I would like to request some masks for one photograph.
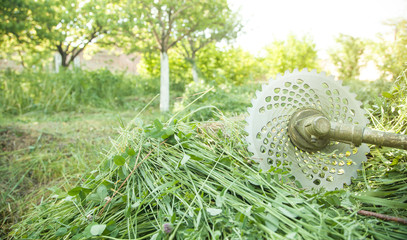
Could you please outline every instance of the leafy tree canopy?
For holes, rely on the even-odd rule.
[[[336,48],[330,50],[329,54],[332,61],[337,67],[339,75],[338,77],[342,80],[345,81],[353,80],[358,78],[360,74],[361,60],[362,55],[365,51],[366,43],[365,41],[359,38],[347,35],[341,34],[335,39],[337,44]]]
[[[290,34],[285,41],[275,40],[269,45],[265,47],[264,67],[265,67],[269,77],[274,76],[279,73],[283,73],[287,70],[291,71],[297,68],[300,69],[306,68],[313,69],[318,67],[317,58],[317,52],[315,44],[310,36],[297,37],[297,36]]]

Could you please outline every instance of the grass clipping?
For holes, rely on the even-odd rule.
[[[249,155],[246,149],[241,122],[225,120],[214,123],[189,123],[173,120],[165,124],[157,120],[151,125],[145,126],[135,123],[123,130],[122,134],[114,143],[114,148],[98,168],[87,175],[78,186],[67,192],[60,190],[38,206],[21,222],[14,226],[10,236],[19,239],[23,238],[36,239],[83,239],[94,238],[117,239],[352,239],[379,238],[404,239],[407,230],[398,224],[369,219],[357,215],[358,205],[355,199],[347,191],[308,193],[287,184],[277,175],[260,173],[256,166],[250,164]]]

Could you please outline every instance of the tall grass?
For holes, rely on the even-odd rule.
[[[67,70],[56,73],[27,70],[20,72],[9,70],[4,71],[0,73],[0,112],[14,114],[19,114],[31,111],[40,111],[45,113],[65,111],[80,111],[84,108],[105,108],[112,109],[133,106],[137,106],[140,96],[158,93],[158,86],[148,79],[144,79],[138,76],[130,76],[123,73],[118,73],[114,74],[107,70],[88,71],[77,69],[75,71]]]

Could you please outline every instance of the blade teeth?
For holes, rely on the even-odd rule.
[[[309,72],[316,74],[317,74],[317,70],[315,69],[313,69]]]
[[[247,110],[247,111],[249,115],[249,117],[245,120],[251,119],[250,116],[250,115],[253,111],[253,107],[249,107]],[[252,100],[252,106],[253,104],[253,98]]]
[[[301,73],[308,73],[309,72],[308,68],[303,68],[301,71]]]
[[[284,73],[284,76],[291,74],[290,73],[289,69],[288,71],[287,69]]]
[[[327,73],[324,71],[323,70],[320,74],[321,76],[326,77],[327,77]]]
[[[245,132],[249,134],[250,134],[250,126],[249,128],[247,124],[246,127],[244,129]]]
[[[300,73],[300,72],[298,68],[294,69],[292,73]]]
[[[261,91],[257,90],[256,89],[255,96],[252,100],[251,102],[253,105],[254,107],[254,102],[258,100],[260,95],[261,95]]]
[[[274,79],[272,78],[270,79],[268,83],[270,84],[270,85],[274,83],[274,81],[277,81],[283,79],[283,77],[279,72]]]
[[[251,144],[249,144],[247,148],[249,152],[250,152],[254,154],[255,154],[255,150],[253,145]]]
[[[245,121],[248,123],[252,122],[251,121],[251,117],[249,114],[249,116],[245,118]],[[249,108],[248,111],[249,112],[252,110]],[[245,126],[248,127],[248,126],[249,125]]]

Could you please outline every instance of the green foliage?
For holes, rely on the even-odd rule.
[[[271,239],[360,239],[366,238],[385,239],[404,239],[407,233],[405,228],[398,224],[358,216],[356,212],[374,199],[379,201],[374,210],[402,211],[405,205],[397,200],[379,199],[365,194],[354,194],[345,190],[329,192],[308,193],[292,187],[292,183],[271,174],[262,174],[246,160],[249,158],[244,141],[242,125],[225,119],[224,121],[204,124],[172,121],[165,123],[156,120],[152,126],[132,125],[124,129],[111,151],[96,170],[86,175],[69,197],[64,191],[55,191],[52,198],[45,200],[24,219],[14,226],[9,236],[16,238],[53,239],[57,237],[76,239],[90,238],[97,235],[106,238],[201,239],[232,239],[236,238]],[[171,142],[160,137],[152,137],[151,132],[161,131],[165,128],[173,130]],[[118,167],[113,161],[117,155],[125,159],[124,165]],[[132,149],[136,154],[129,155],[125,149]]]
[[[171,89],[178,92],[182,92],[187,84],[192,80],[191,74],[189,70],[189,63],[185,59],[179,52],[174,49],[169,49],[169,65],[171,70],[170,73]],[[160,85],[159,84],[160,72],[160,53],[156,51],[152,51],[143,53],[141,61],[138,66],[138,72],[143,76],[147,78],[153,79],[157,79],[156,84]]]
[[[339,75],[339,79],[346,81],[354,80],[358,79],[360,73],[361,61],[362,54],[364,53],[366,46],[366,42],[359,38],[353,37],[348,35],[340,34],[335,40],[338,46],[330,51],[329,54],[333,63],[335,64],[338,70]]]
[[[22,52],[50,52],[54,51],[60,53],[62,60],[62,66],[67,67],[83,50],[87,45],[94,42],[105,35],[115,27],[118,19],[116,17],[117,6],[114,1],[106,0],[102,0],[81,2],[76,0],[57,0],[53,1],[43,0],[37,1],[12,1],[0,9],[9,14],[4,20],[5,22],[0,25],[0,29],[6,32],[9,36],[8,41],[17,44],[16,48]],[[23,53],[19,56],[23,59]]]
[[[31,71],[27,70],[20,73],[9,70],[1,72],[0,77],[0,110],[5,113],[18,114],[36,110],[45,112],[72,111],[80,111],[81,106],[91,108],[113,108],[127,106],[133,106],[138,103],[128,97],[133,96],[145,96],[145,90],[152,91],[151,83],[138,77],[132,77],[121,74],[114,74],[107,70],[102,69],[97,71],[86,71],[82,70],[68,71],[63,71],[59,73],[51,73],[44,71]]]
[[[382,71],[382,78],[386,79],[390,79],[394,81],[399,75],[407,66],[407,20],[400,20],[396,21],[393,21],[387,24],[394,28],[393,36],[390,37],[395,40],[391,41],[385,40],[385,36],[380,35],[380,40],[373,44],[373,59],[376,63],[377,67]]]
[[[382,97],[384,92],[391,91],[392,83],[385,80],[379,79],[374,81],[360,81],[362,80],[348,81],[344,82],[344,86],[345,85],[349,86],[351,91],[356,93],[357,95],[356,99],[362,102],[364,109],[369,109],[373,106],[380,102],[384,100]]]
[[[210,44],[197,53],[197,59],[196,63],[198,67],[200,77],[206,82],[217,85],[223,84],[230,85],[243,85],[251,81],[264,79],[264,71],[259,60],[250,53],[240,48],[229,48],[219,49],[214,44]],[[180,92],[184,90],[186,85],[192,82],[192,76],[190,68],[190,63],[181,55],[177,49],[169,50],[170,77],[173,89]],[[160,77],[160,57],[158,52],[144,53],[139,68],[140,75],[156,78]]]
[[[264,67],[267,72],[267,75],[271,77],[279,73],[283,73],[288,70],[292,71],[297,68],[298,69],[308,68],[311,69],[318,69],[317,56],[317,52],[315,44],[310,36],[297,37],[294,35],[289,35],[286,40],[282,41],[276,40],[266,47],[265,48]]]
[[[375,104],[371,106],[371,111],[373,122],[376,128],[403,134],[406,134],[407,130],[407,69],[404,69],[401,73],[397,78],[393,85],[392,89],[388,92],[382,92],[383,98],[379,99]]]
[[[240,48],[235,48],[233,47],[220,49],[211,44],[206,48],[198,53],[197,58],[198,59],[197,64],[201,74],[202,78],[209,82],[214,82],[219,85],[221,84],[232,85],[240,85],[245,84],[251,81],[260,80],[264,79],[264,71],[258,58],[257,58],[247,51]]]
[[[145,0],[135,2],[127,1],[125,9],[130,20],[123,24],[125,32],[130,39],[136,36],[140,36],[147,40],[146,47],[142,50],[147,51],[155,50],[160,52],[160,56],[164,56],[160,61],[160,80],[160,102],[160,109],[163,111],[168,111],[169,107],[170,78],[171,66],[168,70],[168,60],[167,55],[169,50],[176,46],[176,44],[188,36],[191,41],[197,40],[194,38],[210,38],[219,34],[219,40],[225,37],[229,31],[234,31],[234,23],[230,24],[233,27],[226,27],[226,22],[228,19],[228,5],[226,0],[192,0],[188,1],[168,0],[163,1]],[[220,33],[220,29],[227,30],[225,33]],[[219,28],[220,24],[223,28]],[[131,47],[130,49],[136,49]]]
[[[276,174],[260,174],[256,166],[246,162],[249,158],[244,141],[244,132],[240,121],[228,119],[216,110],[207,111],[207,105],[213,105],[230,115],[245,111],[258,85],[247,85],[228,87],[220,85],[190,105],[191,112],[178,115],[185,120],[179,122],[171,120],[166,123],[157,119],[147,126],[139,119],[131,121],[129,127],[124,129],[119,138],[113,141],[114,145],[97,170],[91,171],[92,166],[86,165],[87,174],[79,184],[61,189],[54,187],[48,199],[29,211],[20,207],[18,211],[28,213],[13,229],[9,237],[43,239],[64,238],[91,238],[97,236],[119,238],[155,237],[194,238],[224,238],[233,237],[269,239],[274,238],[338,239],[345,238],[405,239],[407,233],[402,225],[356,214],[359,209],[363,209],[394,216],[406,216],[405,206],[406,186],[406,157],[403,151],[387,149],[373,148],[363,170],[347,189],[339,191],[313,193],[290,187],[295,184],[283,176]],[[84,134],[80,139],[85,142],[76,150],[69,149],[65,156],[66,148],[54,144],[72,147],[72,140],[65,135],[46,148],[36,146],[31,153],[22,151],[1,153],[11,159],[28,159],[27,162],[14,160],[3,162],[7,167],[1,168],[7,186],[0,192],[7,202],[2,205],[1,212],[10,221],[10,213],[6,203],[15,204],[16,194],[27,191],[20,186],[28,186],[32,176],[45,182],[57,178],[66,167],[65,178],[72,172],[82,173],[86,167],[78,169],[70,165],[101,161],[98,156],[82,154],[96,151],[94,141],[101,137]],[[406,78],[402,76],[393,90],[388,92],[386,99],[402,107],[406,105],[405,92]],[[210,90],[211,86],[202,82],[199,86],[192,84],[186,88],[187,94],[182,100],[183,108],[199,96],[196,92]],[[405,127],[405,115],[385,125],[389,131],[393,125]],[[85,121],[77,119],[77,129],[68,127],[67,132],[76,133],[78,129],[88,129]],[[223,120],[217,121],[188,123],[183,121],[190,119],[202,120],[215,117]],[[21,163],[18,173],[9,170]],[[376,87],[359,88],[369,92]],[[29,176],[23,174],[28,170],[32,171]],[[107,146],[97,142],[97,146]],[[144,119],[148,113],[142,113]],[[55,153],[55,149],[63,153]],[[102,116],[96,119],[106,119]]]
[[[233,13],[228,6],[227,1],[218,1],[218,4],[207,4],[206,10],[212,15],[204,20],[198,21],[199,26],[198,26],[196,31],[192,32],[180,42],[182,54],[191,65],[192,69],[192,75],[196,83],[199,79],[196,61],[197,53],[209,44],[220,42],[224,40],[228,41],[236,38],[238,33],[242,27],[236,13]]]
[[[83,173],[91,171],[99,164],[103,156],[101,152],[104,148],[110,149],[110,137],[117,135],[116,131],[118,114],[114,112],[103,110],[103,113],[84,114],[72,113],[61,113],[49,115],[38,113],[32,113],[24,115],[14,116],[0,120],[0,239],[6,239],[11,226],[21,220],[22,216],[27,214],[27,210],[31,208],[31,204],[37,204],[45,196],[47,197],[61,185],[71,190]],[[134,111],[127,113],[121,111],[120,115],[127,121],[133,117]],[[63,235],[67,232],[61,229],[54,234]]]
[[[0,59],[4,59],[11,60],[19,64],[23,67],[32,67],[30,66],[42,67],[45,61],[49,60],[49,50],[39,45],[39,41],[35,36],[35,28],[37,23],[33,21],[33,12],[43,12],[44,10],[37,1],[18,0],[12,1],[2,0],[0,3]]]
[[[31,1],[23,0],[17,0],[13,1],[1,0],[0,3],[0,34],[3,35],[13,36],[19,39],[21,34],[26,34],[27,31],[32,27],[30,21],[30,11],[36,3]]]
[[[37,38],[44,44],[51,47],[52,50],[56,51],[61,55],[62,61],[62,66],[67,67],[83,50],[88,44],[93,43],[108,33],[112,28],[116,27],[115,22],[118,20],[116,16],[117,7],[111,0],[102,0],[82,2],[75,0],[68,0],[46,1],[41,1],[43,11],[37,12],[33,13],[33,20],[37,25],[35,28]],[[46,15],[44,11],[47,11]]]

